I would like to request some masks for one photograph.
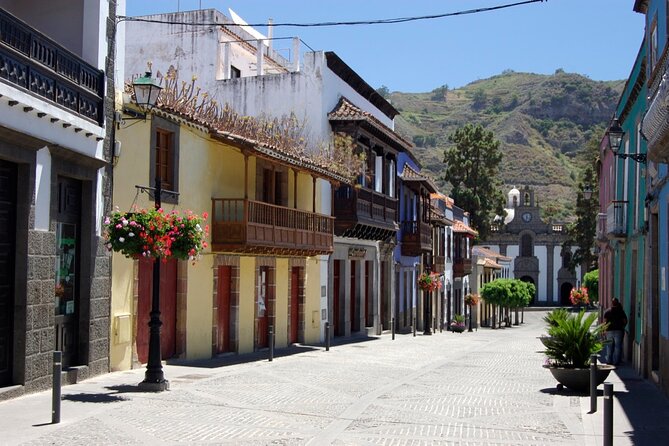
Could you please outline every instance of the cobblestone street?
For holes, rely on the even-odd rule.
[[[602,444],[593,434],[601,435],[601,411],[589,416],[589,397],[555,393],[555,380],[542,366],[541,343],[536,339],[543,331],[542,312],[526,312],[523,326],[498,330],[482,329],[472,333],[437,333],[431,336],[398,335],[393,342],[390,335],[333,346],[328,353],[322,348],[303,348],[301,352],[266,360],[219,366],[239,358],[231,357],[197,367],[169,365],[164,369],[172,390],[156,394],[136,392],[134,385],[142,379],[143,370],[109,374],[63,389],[62,423],[50,425],[50,395],[45,393],[0,403],[0,443],[37,445],[144,444],[236,444],[383,445],[464,444],[471,445]],[[616,444],[632,444],[628,427],[620,416],[616,419]],[[617,391],[622,390],[617,376],[611,376]],[[649,439],[658,435],[658,431],[644,430]],[[637,435],[635,444],[652,444]]]

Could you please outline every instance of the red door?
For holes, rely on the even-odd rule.
[[[293,267],[291,271],[291,286],[290,309],[290,343],[298,343],[299,313],[299,267]]]
[[[231,279],[232,273],[232,266],[219,266],[218,273],[217,305],[218,323],[217,353],[227,352],[231,351],[230,344],[230,316],[231,294],[232,283]]]
[[[350,316],[351,332],[357,331],[358,326],[358,322],[356,312],[356,297],[357,299],[356,286],[357,277],[356,274],[356,261],[351,261],[350,291]]]
[[[162,323],[161,330],[161,359],[171,358],[176,352],[176,295],[177,273],[177,261],[173,259],[160,264],[160,318]],[[140,363],[148,362],[149,324],[152,301],[153,260],[141,258],[139,262],[137,333],[137,353]]]
[[[334,331],[335,336],[339,336],[339,326],[338,322],[339,318],[339,308],[340,276],[340,260],[334,260],[333,269],[333,311],[331,317],[331,321],[332,327]]]
[[[256,307],[257,309],[257,323],[256,344],[257,348],[265,348],[269,346],[268,339],[269,319],[268,315],[269,311],[269,297],[270,283],[269,270],[266,266],[259,269],[258,284],[258,298]]]

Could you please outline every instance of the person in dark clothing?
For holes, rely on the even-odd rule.
[[[608,364],[618,365],[621,361],[622,347],[625,326],[628,324],[627,316],[622,307],[618,299],[614,297],[611,307],[605,311],[603,316],[604,322],[608,324],[606,335],[607,342],[606,347],[605,362]]]

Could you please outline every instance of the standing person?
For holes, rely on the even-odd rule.
[[[610,364],[617,365],[621,362],[622,345],[624,334],[624,330],[627,323],[627,316],[617,298],[613,298],[612,303],[610,308],[606,310],[603,316],[604,322],[608,324],[606,335],[607,343],[606,348],[605,363]]]

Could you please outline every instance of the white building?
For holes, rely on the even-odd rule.
[[[562,223],[544,222],[541,217],[541,210],[535,200],[534,190],[527,186],[520,190],[514,188],[509,191],[504,223],[499,222],[493,225],[492,231],[487,240],[481,242],[480,246],[501,254],[512,259],[510,277],[533,283],[536,288],[536,295],[531,305],[547,306],[558,305],[570,305],[569,295],[572,288],[578,286],[577,277],[580,277],[580,266],[573,271],[568,268],[568,264],[577,246],[566,248],[562,246],[567,239],[566,228]]]

